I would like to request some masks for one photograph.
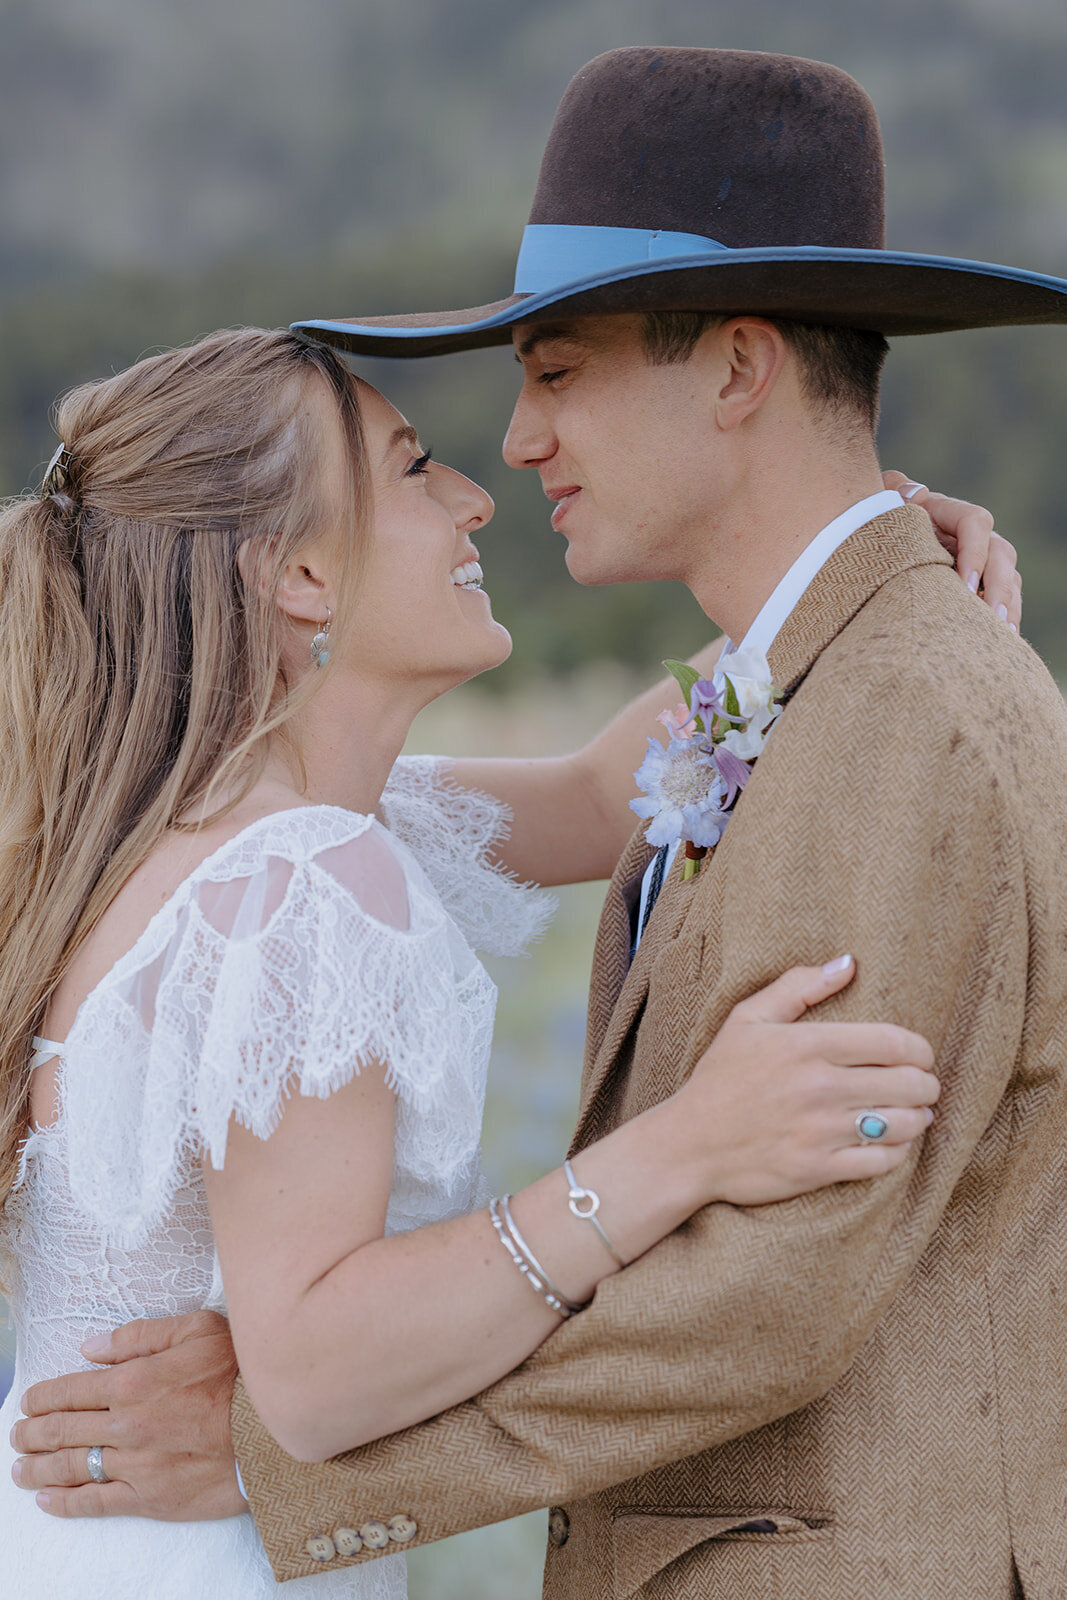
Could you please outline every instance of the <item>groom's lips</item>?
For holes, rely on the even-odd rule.
[[[546,486],[544,492],[549,499],[557,502],[556,508],[551,517],[551,524],[554,528],[558,529],[570,506],[581,491],[580,486],[571,485],[552,489]]]

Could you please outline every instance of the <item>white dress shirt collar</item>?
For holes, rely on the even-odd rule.
[[[896,490],[883,490],[856,503],[824,527],[803,550],[772,592],[746,633],[738,648],[756,648],[766,655],[785,622],[818,572],[847,538],[875,517],[906,504]],[[728,641],[723,653],[730,653],[734,646]]]
[[[804,549],[778,584],[747,631],[739,647],[726,639],[718,664],[737,648],[756,648],[766,656],[785,622],[818,572],[846,539],[875,517],[906,504],[896,491],[883,490],[856,503],[824,527]],[[646,917],[652,877],[657,862],[654,856],[643,877],[638,913],[637,933],[633,947],[635,953]],[[671,871],[679,845],[669,846],[660,881]],[[721,690],[724,682],[717,667],[712,679]]]

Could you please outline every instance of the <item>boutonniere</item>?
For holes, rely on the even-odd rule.
[[[685,843],[684,881],[697,874],[706,851],[717,844],[779,712],[781,696],[773,684],[767,659],[760,650],[744,649],[729,655],[716,670],[725,682],[722,692],[687,664],[669,659],[664,664],[679,685],[685,700],[675,710],[662,713],[657,720],[669,731],[666,748],[658,737],[650,736],[647,755],[634,776],[643,797],[629,803],[639,817],[651,819],[645,835],[650,844],[660,847],[678,842]]]

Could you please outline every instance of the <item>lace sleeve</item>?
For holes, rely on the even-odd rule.
[[[406,756],[397,760],[382,798],[382,812],[389,829],[411,850],[472,947],[488,955],[519,956],[547,930],[558,904],[554,896],[520,880],[489,860],[493,847],[508,836],[511,815],[507,807],[491,795],[461,787],[448,776],[448,762],[434,756]]]
[[[292,1092],[326,1098],[369,1062],[383,1063],[401,1104],[406,1166],[416,1179],[443,1181],[476,1158],[492,1022],[492,986],[421,871],[401,845],[371,819],[360,819],[362,832],[338,844],[312,839],[306,849],[261,839],[191,884],[158,936],[88,999],[67,1042],[64,1102],[69,1131],[71,1187],[90,1214],[112,1234],[135,1238],[162,1220],[187,1169],[205,1154],[215,1167],[223,1166],[231,1117],[263,1139],[271,1135]]]

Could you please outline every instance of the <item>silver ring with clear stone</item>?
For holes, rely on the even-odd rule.
[[[102,1458],[102,1447],[94,1446],[87,1449],[87,1470],[90,1478],[94,1483],[105,1484],[111,1481],[104,1468]]]
[[[886,1119],[874,1111],[867,1110],[858,1114],[855,1119],[855,1127],[860,1143],[865,1145],[881,1141],[888,1131],[888,1123]]]

